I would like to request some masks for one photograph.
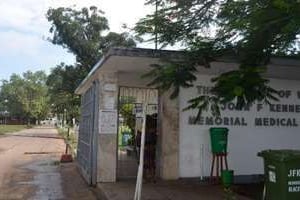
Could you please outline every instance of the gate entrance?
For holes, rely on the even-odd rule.
[[[117,178],[134,178],[137,176],[139,157],[139,144],[140,140],[139,135],[142,129],[142,114],[141,112],[144,104],[147,104],[147,117],[154,116],[150,118],[157,120],[158,108],[158,91],[155,89],[138,88],[126,87],[119,87],[118,110],[118,117],[119,115],[118,124],[118,151],[117,174]],[[155,129],[157,134],[157,127],[155,122]],[[155,149],[154,152],[155,155]]]
[[[94,82],[92,86],[88,89],[82,97],[81,102],[81,117],[79,129],[78,145],[77,156],[79,166],[84,177],[89,185],[96,185],[96,181],[97,173],[96,175],[97,167],[97,143],[98,139],[97,135],[98,129],[98,94],[99,86],[98,88],[99,82]]]

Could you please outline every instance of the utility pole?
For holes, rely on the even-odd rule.
[[[155,5],[155,25],[154,29],[155,39],[155,50],[159,49],[158,48],[158,37],[157,28],[157,24],[158,10],[158,0],[156,0]]]

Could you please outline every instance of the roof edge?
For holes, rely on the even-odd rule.
[[[93,67],[92,69],[79,85],[75,90],[75,94],[80,94],[83,87],[90,77],[96,73],[97,69],[101,67],[106,61],[110,56],[109,52],[103,56]]]
[[[160,50],[144,48],[136,48],[116,47],[111,47],[104,55],[93,67],[91,71],[89,73],[79,85],[76,89],[75,92],[76,94],[80,94],[84,86],[90,77],[94,75],[108,59],[109,57],[114,56],[122,56],[137,57],[160,58],[166,57],[171,58],[175,58],[177,59],[183,56],[184,56],[185,51],[171,50]],[[272,57],[270,61],[269,65],[276,65],[295,66],[299,66],[300,68],[300,60],[298,59],[287,57]],[[237,57],[230,55],[226,55],[215,59],[215,62],[239,63]]]
[[[113,47],[108,50],[108,51],[93,67],[92,69],[84,79],[75,90],[75,94],[80,94],[82,89],[90,77],[94,75],[99,68],[107,61],[109,57],[114,56],[129,56],[136,57],[134,56],[141,57],[147,57],[158,58],[167,56],[168,57],[177,57],[183,54],[184,53],[183,51],[167,50],[159,50],[143,48],[135,48],[117,47]]]

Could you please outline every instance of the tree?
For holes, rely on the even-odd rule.
[[[163,46],[181,42],[186,48],[185,58],[179,62],[173,63],[168,61],[169,64],[155,68],[149,75],[155,78],[151,84],[157,85],[163,89],[175,88],[172,97],[177,95],[180,87],[191,87],[195,78],[194,74],[196,70],[193,66],[202,65],[209,67],[209,62],[220,56],[228,54],[234,55],[240,63],[240,69],[222,74],[218,77],[212,80],[215,84],[212,90],[213,96],[199,96],[191,100],[189,108],[198,108],[200,112],[204,109],[210,108],[213,114],[219,115],[219,104],[231,101],[236,101],[237,108],[242,108],[257,101],[262,101],[266,103],[277,99],[277,92],[268,86],[268,80],[262,77],[265,67],[272,56],[288,56],[299,57],[300,48],[299,44],[300,24],[300,2],[296,0],[272,0],[268,1],[254,0],[249,1],[217,0],[148,0],[147,4],[156,4],[159,9],[153,15],[149,15],[139,21],[134,29],[141,35],[150,34]],[[179,72],[186,75],[180,77],[180,80],[173,78],[178,76]]]
[[[121,34],[110,32],[104,36],[104,33],[108,31],[109,27],[107,19],[102,15],[105,13],[94,6],[88,8],[84,7],[80,11],[72,8],[66,8],[62,7],[54,9],[55,8],[50,8],[47,13],[47,20],[52,23],[52,25],[49,31],[53,34],[53,37],[48,39],[54,44],[62,46],[67,49],[76,56],[77,64],[87,69],[87,72],[101,57],[106,49],[112,46],[120,46],[133,47],[136,45],[134,39],[125,33]]]
[[[68,119],[69,122],[73,118],[78,118],[79,114],[79,110],[80,100],[79,96],[75,95],[74,91],[81,81],[84,75],[84,71],[71,65],[66,65],[62,63],[54,68],[52,70],[46,82],[49,88],[49,92],[50,100],[52,107],[52,112],[56,114],[63,114],[66,108],[67,111]]]
[[[104,13],[96,7],[93,6],[89,8],[82,8],[81,10],[77,10],[74,8],[66,8],[62,7],[54,9],[50,8],[47,13],[47,19],[52,25],[49,31],[52,33],[52,38],[48,38],[53,44],[62,46],[75,55],[77,63],[70,65],[61,64],[52,69],[50,76],[48,77],[47,84],[50,89],[51,102],[54,108],[54,112],[58,114],[64,112],[64,109],[67,109],[68,118],[70,119],[78,116],[80,102],[79,97],[74,94],[76,88],[91,69],[98,61],[109,47],[117,46],[130,47],[135,47],[136,45],[135,38],[131,37],[128,33],[120,33],[109,32],[108,20],[103,15]]]
[[[9,81],[3,81],[2,83],[0,95],[1,99],[5,99],[9,102],[7,108],[11,116],[18,117],[22,119],[26,119],[29,124],[32,121],[39,121],[43,119],[47,116],[49,111],[47,91],[46,80],[47,77],[44,71],[39,71],[35,72],[27,71],[21,76],[16,74],[12,74]]]

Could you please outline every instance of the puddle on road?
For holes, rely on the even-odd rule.
[[[54,164],[57,161],[53,160],[49,160],[49,158],[46,162],[45,160],[32,163],[31,164],[26,166],[25,168],[33,171],[34,173],[33,181],[20,183],[21,184],[30,184],[35,186],[36,190],[35,195],[31,199],[38,200],[61,199],[63,199],[63,193],[61,185],[61,176],[59,172],[58,166]]]
[[[21,200],[30,199],[30,197],[34,196],[36,189],[35,185],[30,184],[26,183],[30,180],[33,180],[34,174],[30,170],[23,168],[15,168],[17,169],[13,169],[13,173],[7,174],[9,175],[5,176],[5,180],[0,187],[0,200]]]
[[[40,151],[42,152],[24,152],[25,155],[29,155],[40,154],[61,154],[61,152],[60,151],[54,152],[46,152]]]

